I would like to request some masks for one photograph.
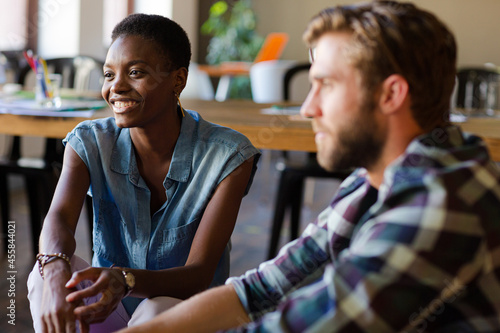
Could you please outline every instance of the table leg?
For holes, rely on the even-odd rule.
[[[217,87],[215,98],[218,101],[224,101],[228,99],[229,97],[230,87],[233,77],[229,75],[224,75],[220,77]]]

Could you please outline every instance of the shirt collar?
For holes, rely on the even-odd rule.
[[[189,178],[193,158],[194,144],[197,139],[197,121],[193,118],[192,111],[185,109],[185,115],[182,119],[180,133],[175,146],[174,151],[167,178],[181,182],[186,182]],[[112,149],[111,164],[111,170],[123,174],[130,174],[131,179],[134,183],[138,183],[139,174],[131,140],[129,128],[119,130],[118,136]]]
[[[133,149],[128,128],[122,128],[118,130],[118,134],[115,142],[112,149],[111,158],[111,165],[110,163],[111,170],[117,172],[117,173],[128,174],[131,166],[136,165],[135,160],[135,156],[133,153]],[[133,161],[135,163],[130,163]]]
[[[182,119],[180,134],[176,143],[172,159],[167,177],[180,182],[185,182],[189,179],[191,168],[195,143],[198,139],[197,135],[198,131],[197,127],[198,123],[193,116],[193,111],[188,110],[184,110],[185,115]]]

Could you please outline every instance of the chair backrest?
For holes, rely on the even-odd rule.
[[[91,57],[85,56],[78,56],[74,58],[74,66],[76,69],[74,79],[74,84],[73,88],[78,91],[83,91],[90,90],[94,91],[96,90],[100,91],[104,79],[103,74],[103,68],[104,62]]]
[[[4,66],[7,76],[7,83],[17,83],[17,77],[20,71],[20,68],[24,66],[26,62],[23,55],[23,51],[1,51],[0,53],[2,57],[6,62]]]
[[[62,83],[62,88],[71,88],[80,91],[99,91],[102,84],[103,77],[102,70],[104,62],[88,56],[77,56],[75,57],[70,57],[46,59],[46,61],[49,72],[61,74],[63,78]],[[26,87],[29,86],[30,76],[33,81],[34,79],[34,74],[30,67],[26,64],[20,71],[17,77],[17,83],[21,84]]]
[[[283,87],[283,97],[285,101],[290,101],[293,95],[295,100],[299,100],[303,101],[307,95],[310,85],[308,79],[308,74],[311,64],[309,63],[299,63],[287,69],[284,76]],[[301,85],[297,85],[298,90],[296,89],[294,90],[293,82],[299,79],[299,76],[303,76],[301,82],[300,80]],[[303,85],[305,81],[307,86]]]
[[[6,57],[2,54],[0,52],[0,84],[2,84],[6,82],[7,80],[6,70],[8,65],[8,61]]]
[[[456,108],[475,109],[481,109],[498,108],[498,88],[500,80],[500,73],[494,70],[482,67],[472,67],[468,68],[462,68],[457,71],[457,84],[455,94],[456,98],[454,102]]]

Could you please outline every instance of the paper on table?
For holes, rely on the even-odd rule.
[[[274,115],[296,115],[300,114],[300,106],[290,106],[284,107],[278,106],[274,106],[270,108],[265,108],[261,110],[262,115],[263,114]]]
[[[0,101],[0,113],[6,113],[20,115],[47,116],[64,117],[88,117],[92,116],[96,109],[100,109],[106,107],[106,102],[102,100],[62,100],[62,103],[60,107],[44,107],[37,104],[35,100],[29,99],[16,99],[9,101]]]
[[[467,116],[460,114],[451,113],[450,116],[450,121],[454,123],[464,122],[467,121]]]

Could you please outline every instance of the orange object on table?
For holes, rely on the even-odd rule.
[[[254,61],[254,63],[265,61],[273,60],[277,60],[280,58],[283,51],[288,41],[289,37],[287,33],[270,33],[266,38],[261,48]]]
[[[248,75],[251,65],[254,63],[279,59],[289,39],[288,33],[276,32],[268,34],[262,46],[253,63],[252,62],[236,61],[232,61],[224,62],[219,65],[199,65],[199,69],[207,73],[213,77],[218,77],[226,75],[235,76],[241,76]]]
[[[220,77],[215,96],[215,99],[219,101],[223,101],[227,99],[229,95],[229,90],[233,76],[249,76],[250,72],[250,68],[254,63],[279,59],[289,39],[288,34],[279,32],[281,33],[272,33],[268,34],[259,52],[253,62],[234,61],[230,62],[224,62],[219,65],[212,66],[210,65],[199,65],[198,68],[202,71],[206,72],[210,77]]]

